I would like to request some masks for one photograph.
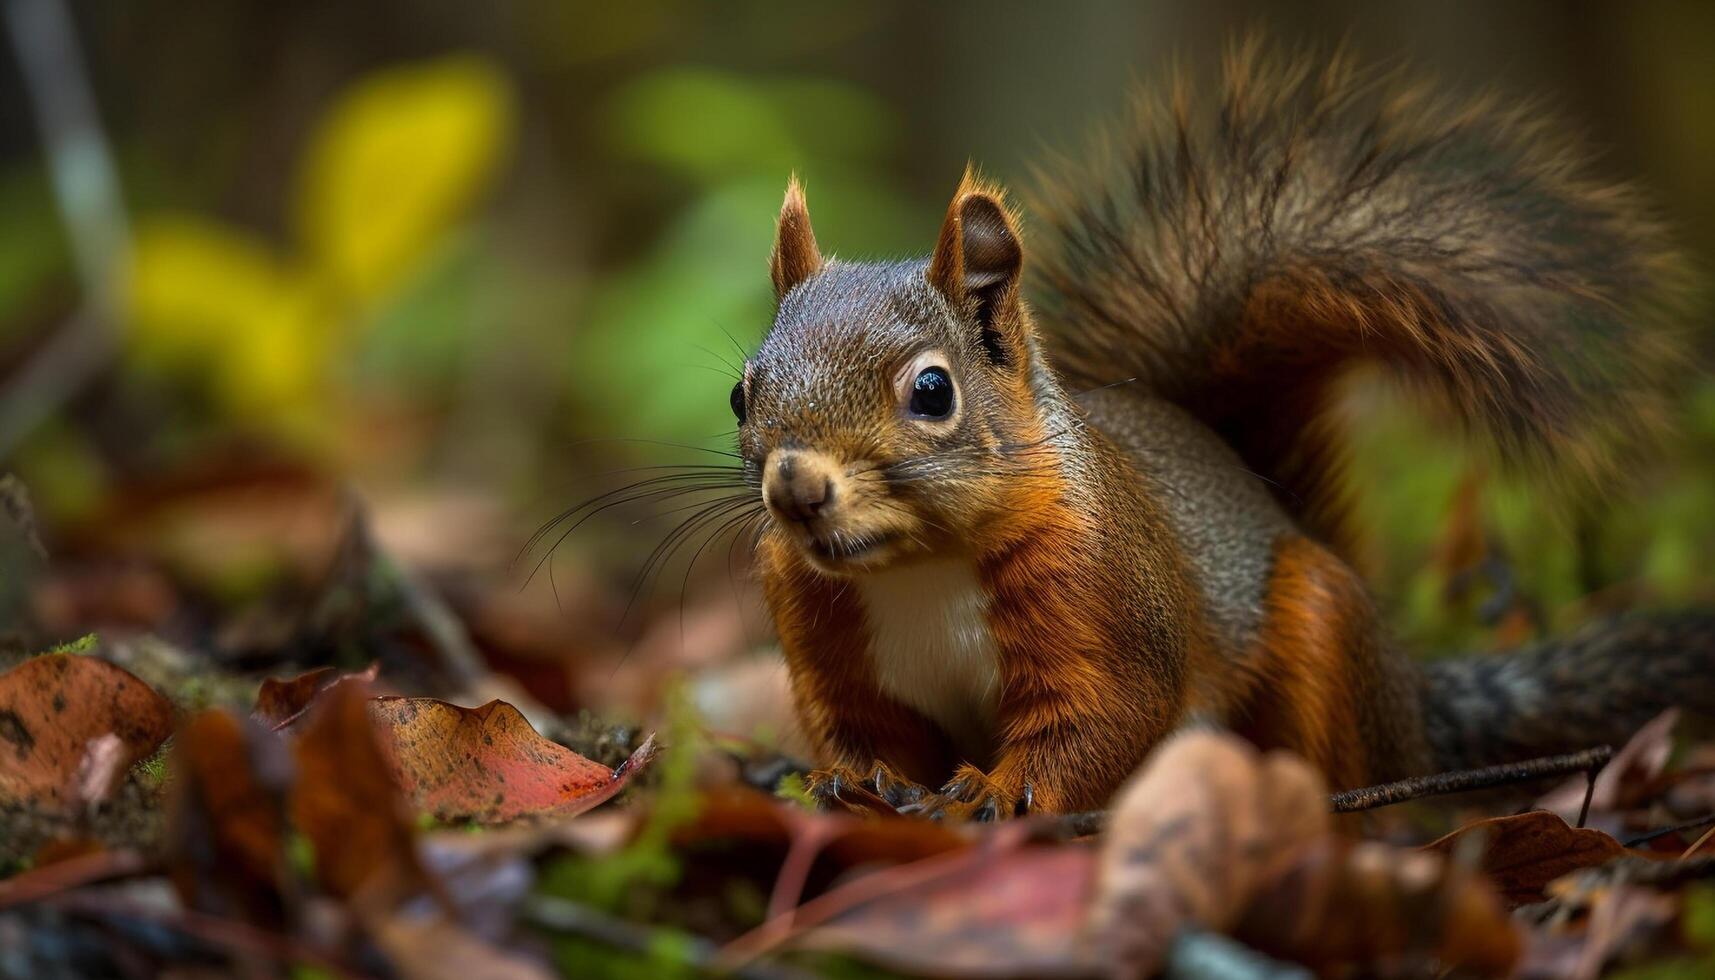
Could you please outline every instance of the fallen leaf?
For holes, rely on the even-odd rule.
[[[287,888],[285,802],[292,771],[283,740],[225,711],[209,710],[192,717],[179,732],[172,749],[169,812],[168,865],[174,887],[186,907],[267,927],[283,923]]]
[[[1163,968],[1178,936],[1192,928],[1227,934],[1268,955],[1307,964],[1325,974],[1398,972],[1389,968],[1412,957],[1431,957],[1473,975],[1506,976],[1519,955],[1519,940],[1488,882],[1434,855],[1373,843],[1354,844],[1334,833],[1322,779],[1301,758],[1282,752],[1262,754],[1238,738],[1209,732],[1187,732],[1164,743],[1120,794],[1101,849],[1100,885],[1089,923],[1113,977],[1146,977]]]
[[[292,823],[314,846],[316,877],[333,894],[349,898],[362,893],[383,909],[429,884],[415,850],[413,829],[370,716],[368,694],[362,683],[339,683],[314,706],[292,748],[299,775],[288,800]]]
[[[539,735],[514,706],[496,700],[476,708],[466,708],[430,698],[380,697],[369,702],[369,712],[382,734],[388,768],[416,808],[441,820],[494,824],[526,816],[570,816],[588,810],[612,797],[655,753],[652,738],[616,769],[601,765]]]
[[[1091,847],[1076,846],[1026,847],[1002,855],[957,874],[859,906],[800,938],[800,945],[849,953],[887,968],[913,974],[973,976],[1088,976],[1097,964],[1082,931],[1096,876],[1097,854]]]
[[[1150,976],[1159,968],[1170,944],[1183,927],[1196,926],[1224,933],[1239,921],[1258,889],[1288,869],[1301,850],[1330,832],[1326,790],[1319,776],[1302,759],[1279,752],[1264,755],[1236,737],[1206,732],[1186,732],[1163,743],[1118,795],[1102,846],[1099,894],[1092,915],[1092,930],[1107,950],[1116,976]]]
[[[32,658],[0,676],[0,790],[0,801],[58,810],[74,807],[78,798],[77,777],[91,741],[113,733],[123,745],[117,757],[123,770],[153,752],[172,730],[172,707],[163,697],[128,671],[94,657],[71,654],[51,654]]]
[[[1486,842],[1480,869],[1494,881],[1509,905],[1516,906],[1543,900],[1545,885],[1564,874],[1605,863],[1628,852],[1621,843],[1606,833],[1586,828],[1574,828],[1556,814],[1541,809],[1524,813],[1475,821],[1427,845],[1424,849],[1446,855],[1453,853],[1463,839],[1472,834],[1482,834]]]
[[[1272,957],[1303,963],[1325,975],[1346,973],[1353,965],[1382,967],[1359,972],[1399,973],[1388,965],[1427,957],[1460,976],[1508,977],[1521,954],[1521,939],[1493,888],[1479,875],[1433,853],[1406,850],[1374,842],[1353,842],[1330,834],[1301,852],[1290,870],[1261,891],[1233,932],[1234,937]]]
[[[347,679],[352,679],[365,683],[374,682],[380,667],[378,661],[362,672],[344,674],[334,667],[319,667],[291,678],[267,678],[261,684],[252,716],[277,731],[288,727],[301,718],[312,703],[330,687]]]

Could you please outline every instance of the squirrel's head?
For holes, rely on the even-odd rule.
[[[1045,462],[1043,426],[1033,393],[1042,371],[1030,315],[1019,294],[1023,255],[1017,223],[999,190],[967,172],[948,210],[934,253],[924,261],[860,263],[824,259],[815,241],[803,192],[794,178],[787,188],[770,263],[778,309],[772,328],[732,392],[742,456],[759,479],[773,534],[823,573],[840,574],[871,570],[930,554],[965,552],[983,525],[1013,506],[1013,496]]]

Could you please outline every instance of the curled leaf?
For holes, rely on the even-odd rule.
[[[1328,834],[1329,820],[1325,786],[1306,762],[1283,753],[1261,754],[1237,737],[1190,731],[1164,743],[1119,795],[1102,848],[1100,884],[1090,926],[1108,949],[1118,976],[1153,975],[1176,934],[1189,925],[1226,932],[1243,916],[1257,890],[1284,872],[1306,846]]]
[[[311,704],[331,686],[349,679],[362,683],[370,683],[376,679],[379,666],[378,661],[362,672],[344,675],[335,667],[319,667],[290,678],[267,678],[261,684],[252,716],[275,730],[286,728],[303,716]]]

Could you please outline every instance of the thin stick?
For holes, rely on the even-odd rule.
[[[0,0],[0,7],[42,137],[48,173],[82,290],[82,306],[0,391],[0,458],[6,457],[43,421],[76,394],[113,354],[121,299],[125,249],[130,238],[114,160],[102,127],[69,10],[63,0]]]
[[[1579,827],[1587,816],[1594,776],[1613,756],[1613,748],[1600,746],[1578,752],[1474,769],[1449,771],[1335,793],[1329,799],[1331,809],[1337,813],[1363,811],[1425,797],[1500,786],[1574,773],[1588,773],[1592,781],[1587,789]],[[1088,836],[1101,832],[1107,820],[1108,812],[1096,810],[1061,815],[1056,822],[1061,834],[1070,837]]]
[[[1658,829],[1628,840],[1623,843],[1626,848],[1636,848],[1662,837],[1675,833],[1693,830],[1715,823],[1715,814],[1710,814],[1690,821]]]
[[[1586,786],[1576,826],[1581,829],[1585,827],[1593,797],[1597,774],[1603,766],[1595,765],[1586,772]]]
[[[1331,808],[1337,813],[1364,811],[1424,797],[1506,785],[1548,777],[1597,771],[1614,755],[1610,746],[1600,746],[1578,752],[1468,770],[1460,770],[1412,778],[1333,794],[1330,799]]]

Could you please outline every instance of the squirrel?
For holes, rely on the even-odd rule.
[[[1098,808],[1162,738],[1185,726],[1214,725],[1308,757],[1335,789],[1619,741],[1671,702],[1715,710],[1715,615],[1695,612],[1618,620],[1514,654],[1418,663],[1391,641],[1353,559],[1336,398],[1353,368],[1372,364],[1437,403],[1518,469],[1596,489],[1612,486],[1667,416],[1688,278],[1664,231],[1634,191],[1589,177],[1587,161],[1549,125],[1487,99],[1456,105],[1335,56],[1320,66],[1244,44],[1228,53],[1217,88],[1199,89],[1182,78],[1091,161],[1067,164],[1040,197],[1037,314],[1025,299],[1022,221],[1000,187],[967,168],[928,259],[871,263],[823,258],[796,175],[789,180],[769,262],[777,315],[732,392],[743,472],[767,512],[756,559],[803,726],[821,754],[818,788],[858,779],[886,795],[931,785],[978,817]]]

